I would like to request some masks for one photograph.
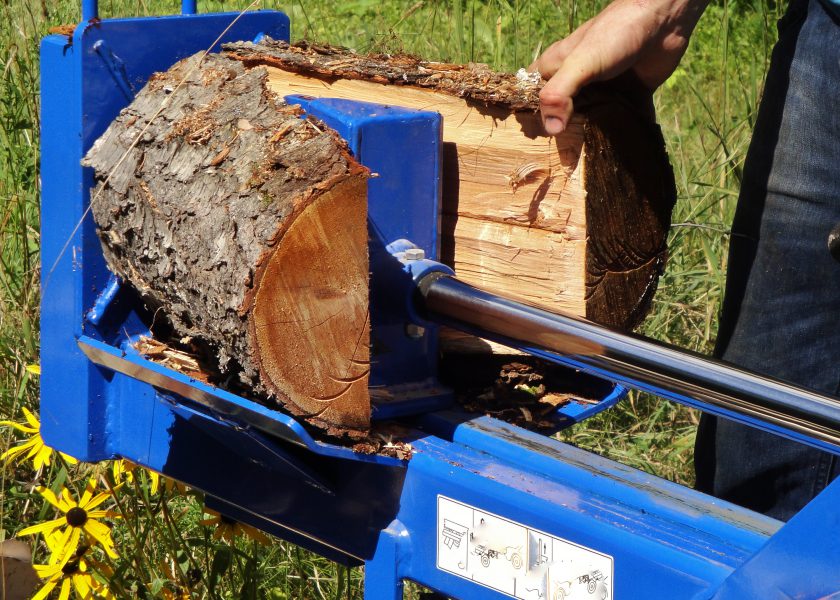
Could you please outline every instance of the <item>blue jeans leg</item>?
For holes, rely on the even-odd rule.
[[[780,38],[774,52],[747,160],[732,233],[726,291],[716,354],[728,362],[828,394],[840,394],[840,263],[833,261],[827,246],[828,233],[840,218],[840,25],[817,0],[794,0],[779,27]],[[786,521],[840,473],[838,457],[726,420],[703,415],[698,433],[695,456],[698,489]]]

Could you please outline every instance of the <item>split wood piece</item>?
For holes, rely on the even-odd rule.
[[[443,171],[442,260],[454,268],[459,278],[478,287],[553,311],[570,313],[627,330],[637,325],[646,314],[667,254],[666,238],[676,192],[659,126],[653,121],[651,99],[595,87],[579,98],[575,105],[583,108],[563,134],[553,139],[544,134],[537,109],[540,84],[530,77],[496,73],[484,65],[457,65],[429,62],[410,56],[377,55],[361,56],[340,48],[264,40],[261,44],[237,43],[224,46],[226,53],[250,67],[268,67],[270,87],[280,95],[299,94],[318,97],[335,97],[439,112],[443,117]]]
[[[287,105],[270,90],[265,69],[246,69],[241,62],[217,55],[184,59],[166,73],[156,74],[91,149],[83,164],[94,167],[98,184],[92,192],[92,209],[109,267],[147,298],[156,320],[166,316],[177,333],[214,356],[219,370],[236,390],[260,400],[275,399],[293,413],[334,434],[359,437],[369,428],[369,348],[366,171],[351,158],[343,141],[317,121],[301,118],[300,108]]]

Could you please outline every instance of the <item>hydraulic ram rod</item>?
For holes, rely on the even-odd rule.
[[[481,335],[545,358],[619,383],[791,438],[840,455],[840,400],[746,371],[720,361],[638,336],[620,333],[580,318],[552,313],[482,291],[447,275],[433,273],[422,278],[418,284],[420,310],[429,320]]]

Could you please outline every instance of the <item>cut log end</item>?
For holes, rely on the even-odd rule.
[[[334,184],[303,211],[285,234],[274,251],[259,281],[250,320],[256,342],[255,351],[264,384],[282,400],[289,409],[310,421],[330,426],[362,431],[369,427],[370,405],[368,387],[369,369],[368,268],[366,226],[366,183],[364,177],[356,175]]]

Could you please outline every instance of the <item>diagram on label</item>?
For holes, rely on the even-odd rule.
[[[437,561],[438,568],[523,600],[609,600],[612,596],[613,561],[612,557],[445,497],[438,496],[437,524],[438,528]]]

